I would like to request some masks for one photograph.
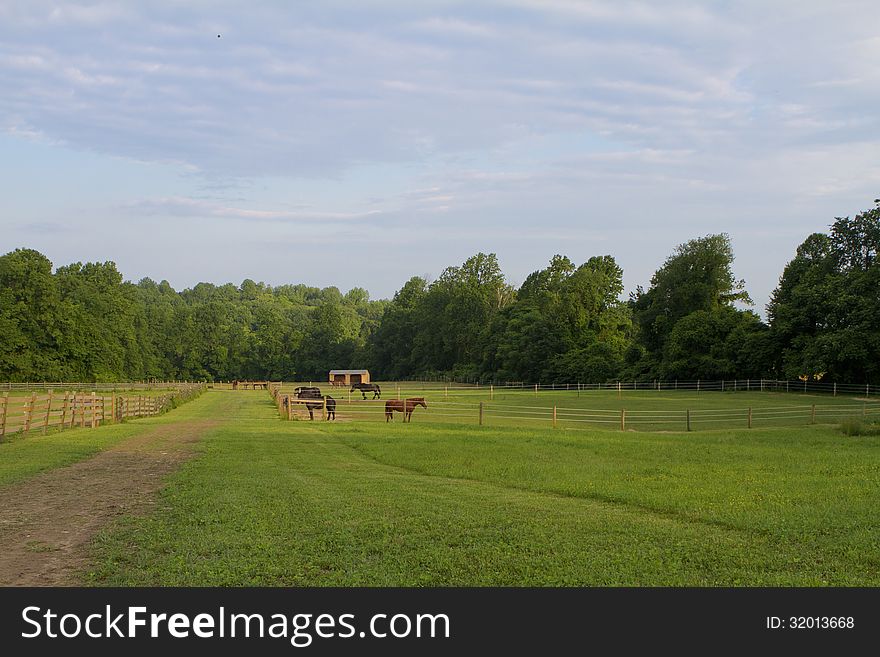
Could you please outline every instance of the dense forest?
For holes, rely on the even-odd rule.
[[[112,381],[152,379],[317,379],[333,368],[367,367],[376,379],[439,377],[468,381],[593,382],[624,380],[810,377],[852,383],[880,384],[880,206],[855,216],[836,219],[828,232],[808,235],[784,270],[768,305],[766,324],[753,310],[744,282],[733,276],[734,255],[726,234],[711,235],[681,244],[656,271],[647,289],[640,287],[623,301],[623,272],[611,255],[593,256],[580,265],[559,254],[546,267],[529,275],[517,290],[507,282],[494,254],[480,253],[445,271],[433,282],[414,276],[389,300],[371,300],[365,289],[314,288],[303,285],[270,286],[247,279],[240,286],[203,283],[178,293],[165,281],[126,282],[113,262],[73,264],[56,268],[37,250],[19,249],[0,257],[0,381]]]

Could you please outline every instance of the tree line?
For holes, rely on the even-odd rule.
[[[758,378],[806,378],[855,383],[880,384],[880,206],[854,216],[835,219],[828,233],[809,234],[785,268],[768,304],[766,323],[754,311],[743,281],[733,275],[734,256],[727,234],[710,235],[680,244],[654,274],[647,289],[640,287],[624,301],[623,271],[611,255],[594,256],[581,264],[556,254],[545,268],[531,273],[518,289],[508,283],[494,254],[477,253],[459,266],[449,267],[433,282],[417,276],[406,282],[391,300],[371,300],[365,289],[316,288],[303,285],[270,286],[247,279],[238,286],[203,283],[177,293],[166,281],[125,282],[113,262],[76,264],[56,268],[37,250],[19,249],[0,257],[0,380],[114,381],[152,379],[228,380],[232,379],[287,380],[323,379],[331,368],[369,368],[376,379],[431,377],[473,381],[584,382]]]

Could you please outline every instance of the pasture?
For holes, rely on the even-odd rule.
[[[851,394],[795,393],[744,390],[741,383],[738,391],[656,390],[579,390],[573,385],[568,389],[497,388],[486,386],[448,386],[413,382],[381,383],[382,399],[373,400],[347,388],[340,390],[321,383],[322,393],[332,395],[337,402],[337,418],[341,420],[384,420],[384,404],[389,399],[425,397],[429,406],[414,413],[415,421],[448,422],[470,425],[546,428],[596,428],[612,430],[670,431],[718,429],[792,427],[841,422],[845,418],[880,416],[880,397]],[[283,383],[281,392],[288,393],[301,383]]]
[[[209,392],[187,406],[189,414],[216,404],[217,395],[236,394],[237,411],[205,434],[196,456],[170,477],[153,514],[125,519],[102,532],[91,548],[91,565],[80,574],[87,583],[102,585],[374,585],[387,586],[496,585],[880,585],[879,529],[875,521],[880,495],[880,438],[845,436],[834,426],[661,433],[476,426],[436,422],[426,413],[411,424],[292,422],[280,420],[269,396],[262,392],[231,393]]]

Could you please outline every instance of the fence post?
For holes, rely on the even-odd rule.
[[[536,382],[535,387],[535,395],[537,398],[538,392],[538,385]]]
[[[687,431],[690,432],[691,430],[691,420],[690,409],[687,409],[686,413]]]
[[[752,427],[752,409],[750,406],[748,409],[748,422],[747,426],[750,430]]]
[[[85,394],[80,396],[80,427],[85,429],[85,402],[86,398]]]
[[[97,408],[97,404],[96,393],[97,392],[93,391],[91,401],[91,424],[90,428],[94,428],[97,426],[96,422]]]
[[[29,433],[32,420],[33,411],[35,406],[36,398],[36,392],[33,392],[30,400],[27,406],[24,432]]]
[[[836,397],[837,391],[837,384],[836,382],[832,385],[834,386],[833,389],[834,390],[833,395],[834,396]]]
[[[494,385],[492,384],[490,384],[490,399],[491,401],[494,397]]]
[[[9,393],[7,392],[3,394],[2,401],[2,418],[0,418],[0,441],[5,437],[5,433],[7,413],[8,405]]]
[[[677,383],[678,383],[677,379],[675,380],[674,389],[677,390]]]
[[[287,420],[291,420],[292,418],[292,404],[289,393],[285,398],[286,399],[287,409]],[[349,395],[350,397],[350,392]]]
[[[479,425],[482,426],[483,424],[483,401],[479,402]]]
[[[398,383],[397,388],[397,399],[399,400],[401,399],[400,392],[400,386]]]
[[[50,388],[48,395],[46,410],[43,427],[43,434],[45,435],[48,430],[51,409],[52,401],[53,394]]]
[[[552,423],[554,430],[557,426],[557,407],[555,404],[553,407]]]
[[[700,379],[698,379],[697,381],[697,385],[696,389],[698,393],[700,390]]]
[[[448,386],[445,386],[444,389],[444,399],[448,401]]]
[[[816,408],[814,403],[811,407],[811,419],[810,423],[815,425],[815,412]]]
[[[621,409],[620,422],[620,427],[621,431],[625,431],[625,419],[626,413],[625,409]]]

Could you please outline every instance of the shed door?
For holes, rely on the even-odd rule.
[[[362,378],[360,374],[351,374],[351,384],[360,383],[362,382]]]

